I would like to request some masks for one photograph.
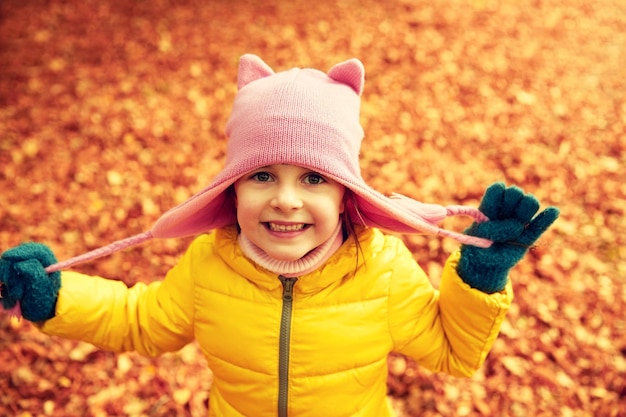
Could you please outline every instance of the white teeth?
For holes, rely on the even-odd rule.
[[[289,232],[298,231],[303,229],[305,225],[303,224],[295,224],[287,225],[271,223],[268,223],[269,227],[272,231],[285,232]]]

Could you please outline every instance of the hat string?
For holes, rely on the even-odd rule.
[[[152,231],[147,231],[115,242],[64,261],[53,264],[45,268],[46,273],[50,273],[66,269],[79,264],[105,256],[142,243],[153,238]]]
[[[487,216],[475,207],[456,205],[452,205],[448,206],[445,206],[447,216],[451,216],[462,215],[471,217],[477,222],[481,223],[490,220]]]
[[[438,234],[444,236],[452,238],[463,244],[467,244],[483,248],[487,248],[491,246],[493,242],[488,239],[464,234],[443,229],[439,229]],[[467,206],[452,205],[450,206],[445,206],[446,214],[448,216],[464,215],[473,218],[476,222],[480,223],[490,220],[486,215],[476,208]]]

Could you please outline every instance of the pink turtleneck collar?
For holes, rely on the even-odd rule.
[[[285,277],[299,277],[315,270],[324,264],[336,251],[343,244],[343,238],[341,222],[338,222],[337,228],[328,240],[321,245],[315,248],[301,258],[294,261],[283,261],[271,257],[262,249],[249,240],[242,232],[238,235],[238,242],[240,247],[245,256],[262,267],[273,272]]]

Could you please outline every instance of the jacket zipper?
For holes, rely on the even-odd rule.
[[[279,346],[279,382],[278,405],[278,417],[288,417],[288,394],[289,372],[289,359],[291,324],[293,296],[293,287],[298,278],[287,278],[280,276],[279,278],[283,286],[283,293],[282,297],[283,301],[280,329]]]

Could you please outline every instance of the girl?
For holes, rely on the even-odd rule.
[[[480,367],[494,342],[513,296],[507,273],[524,255],[528,247],[557,219],[558,210],[550,207],[536,216],[540,203],[517,188],[494,183],[485,193],[479,211],[467,207],[424,204],[400,195],[386,197],[367,186],[360,175],[358,156],[363,133],[359,120],[360,97],[364,81],[364,68],[356,58],[336,65],[327,73],[299,68],[277,73],[255,55],[242,56],[238,76],[238,90],[226,129],[229,139],[225,169],[205,189],[163,215],[149,231],[62,263],[44,245],[28,243],[4,252],[0,261],[3,306],[37,323],[44,333],[87,341],[105,349],[119,352],[133,350],[149,356],[177,350],[196,338],[214,375],[209,417],[392,416],[386,397],[387,356],[391,351],[405,354],[431,370],[469,377]],[[200,234],[164,280],[127,288],[123,283],[59,270],[150,239],[186,236]],[[455,238],[463,244],[446,262],[439,290],[435,289],[400,239],[381,232],[430,233]],[[476,220],[464,235],[442,229],[435,225],[448,215],[467,214]]]

